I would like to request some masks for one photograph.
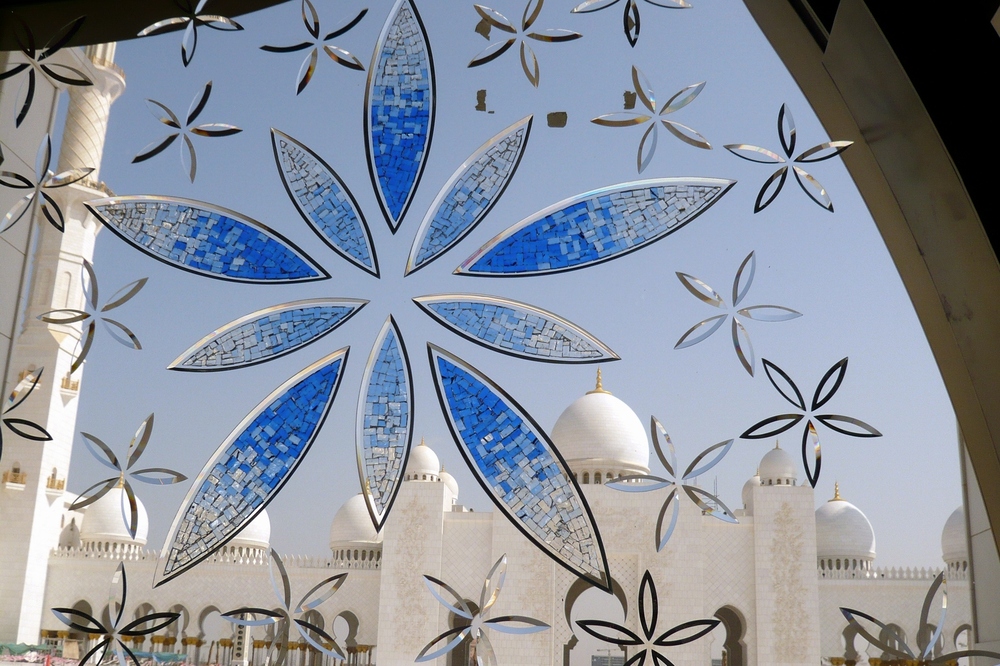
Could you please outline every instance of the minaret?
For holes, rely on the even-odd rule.
[[[94,171],[83,182],[47,191],[60,205],[65,218],[65,231],[61,233],[49,224],[36,206],[31,216],[18,222],[28,236],[25,255],[28,259],[20,283],[0,285],[1,290],[18,290],[13,316],[11,349],[6,369],[4,397],[15,387],[21,375],[45,368],[40,384],[14,415],[43,426],[53,438],[46,442],[29,441],[6,430],[0,472],[19,467],[18,483],[7,483],[0,487],[0,522],[4,534],[0,542],[0,641],[38,644],[49,552],[58,545],[64,501],[62,497],[70,462],[83,367],[70,376],[69,372],[81,335],[81,325],[47,325],[36,319],[40,313],[61,308],[85,309],[85,298],[81,280],[82,261],[92,259],[98,226],[82,202],[109,195],[109,191],[97,180],[110,106],[125,88],[124,74],[113,62],[115,44],[103,44],[80,49],[64,49],[57,56],[85,72],[95,84],[71,89],[57,172],[72,168],[93,167]],[[21,134],[17,140],[38,146],[47,127],[39,127],[32,138]],[[18,132],[5,124],[2,132],[8,136]],[[51,93],[53,117],[57,97]],[[36,108],[30,114],[44,114],[43,108]]]

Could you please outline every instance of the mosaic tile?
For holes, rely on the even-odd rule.
[[[518,166],[530,132],[532,117],[528,116],[494,136],[465,162],[444,186],[431,206],[416,235],[407,266],[407,274],[422,267],[440,255],[467,235],[488,213],[503,193]]]
[[[572,480],[565,462],[538,426],[493,382],[460,360],[437,347],[428,344],[430,360],[444,414],[461,452],[480,483],[499,509],[535,544],[561,565],[607,590],[609,578],[605,553],[596,524],[584,497]]]
[[[377,43],[375,57],[369,72],[369,85],[366,95],[368,147],[373,183],[390,227],[394,233],[409,204],[422,172],[430,142],[434,117],[434,95],[433,66],[429,44],[415,5],[409,0],[398,0],[388,18]]]
[[[377,276],[378,267],[371,236],[363,216],[352,194],[336,173],[325,161],[304,145],[280,131],[272,129],[271,133],[275,159],[287,193],[302,217],[335,251],[365,270]]]
[[[183,573],[224,545],[258,514],[291,476],[308,451],[323,423],[338,389],[348,352],[345,348],[331,354],[298,373],[273,392],[240,424],[219,448],[193,484],[174,521],[157,566],[157,586]]]
[[[664,178],[616,185],[562,201],[513,226],[496,237],[468,258],[455,272],[463,274],[512,276],[563,272],[607,261],[626,254],[665,237],[691,222],[730,189],[735,181],[705,178],[681,179]]]
[[[314,299],[265,308],[229,323],[200,340],[178,357],[168,368],[175,370],[198,371],[228,370],[252,365],[280,357],[314,341],[336,329],[364,307],[367,301],[351,299]]]
[[[473,341],[497,351],[528,359],[556,362],[593,362],[615,360],[619,358],[611,349],[582,329],[554,314],[526,304],[498,297],[474,295],[442,295],[421,297],[413,299],[422,309],[444,326]]]
[[[412,437],[412,407],[410,371],[402,339],[391,315],[384,325],[374,345],[364,376],[362,397],[358,410],[358,458],[361,481],[369,511],[376,529],[380,529],[390,509],[402,479]]]
[[[134,247],[160,261],[200,275],[238,282],[298,282],[325,279],[330,276],[294,244],[260,223],[228,210],[192,200],[151,196],[125,196],[86,202],[86,206],[114,234]]]

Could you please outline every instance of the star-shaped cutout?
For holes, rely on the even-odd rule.
[[[211,14],[201,14],[208,0],[200,0],[196,7],[192,7],[189,1],[184,4],[177,3],[185,15],[159,21],[145,28],[138,33],[138,37],[157,35],[176,30],[181,26],[185,26],[181,44],[181,53],[183,65],[187,67],[193,59],[197,45],[197,28],[202,26],[221,31],[240,31],[244,28],[238,23],[224,16]]]
[[[639,37],[641,26],[641,20],[638,0],[625,0],[622,22],[625,35],[631,46],[635,46]],[[616,4],[620,0],[587,0],[573,9],[571,13],[585,13],[596,12],[610,7]],[[691,8],[693,6],[684,0],[645,0],[648,4],[662,8],[679,9]]]

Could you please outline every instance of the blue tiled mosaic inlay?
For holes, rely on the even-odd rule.
[[[370,154],[376,178],[376,188],[381,194],[392,230],[396,229],[412,194],[422,169],[430,139],[434,91],[429,46],[412,3],[406,0],[399,4],[396,13],[390,17],[384,40],[377,48],[378,56],[372,67],[368,98],[369,110]]]
[[[570,568],[588,577],[603,580],[605,576],[602,557],[595,528],[561,465],[546,443],[505,399],[469,369],[458,365],[441,355],[435,355],[434,360],[454,432],[464,446],[464,453],[500,508],[517,521],[536,544]]]
[[[229,324],[207,341],[199,342],[197,349],[188,353],[172,365],[171,369],[192,370],[220,370],[236,368],[265,361],[290,352],[330,332],[343,323],[363,306],[363,301],[344,304],[321,304],[305,306],[294,304],[269,309]]]
[[[294,471],[311,444],[333,397],[344,356],[339,356],[307,375],[263,408],[252,421],[207,467],[207,473],[173,536],[164,567],[164,575],[186,568],[225,543],[266,503]]]
[[[301,251],[271,231],[246,219],[239,219],[227,211],[216,210],[206,204],[159,198],[119,197],[89,206],[113,232],[142,251],[169,264],[207,276],[238,281],[296,281],[326,278]]]
[[[306,221],[337,251],[369,272],[375,273],[374,252],[369,234],[364,221],[346,187],[332,170],[315,154],[302,144],[276,130],[271,130],[278,167],[291,199]]]
[[[554,316],[524,304],[494,297],[475,298],[464,297],[453,300],[438,300],[433,297],[424,297],[416,301],[442,323],[485,345],[501,351],[531,359],[572,362],[577,361],[612,360],[618,357],[598,341],[580,329]]]
[[[566,271],[609,260],[667,236],[690,222],[713,203],[733,185],[732,181],[713,179],[693,179],[685,181],[663,179],[656,181],[621,185],[585,195],[563,202],[508,230],[464,262],[456,272],[478,275],[523,275]]]
[[[418,246],[414,248],[410,270],[414,270],[445,251],[468,233],[485,217],[515,172],[528,137],[531,121],[530,117],[519,122],[486,145],[472,163],[453,178],[448,188],[437,201],[430,218],[418,233]]]
[[[411,390],[409,384],[407,364],[397,332],[389,320],[376,344],[365,380],[367,387],[364,396],[362,420],[359,424],[360,432],[359,440],[364,468],[365,495],[377,519],[381,521],[402,478],[410,439],[411,407]]]

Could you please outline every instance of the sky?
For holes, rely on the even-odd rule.
[[[595,366],[539,363],[494,353],[459,337],[428,318],[409,299],[430,293],[482,293],[512,298],[557,313],[606,342],[622,359],[602,366],[605,387],[631,407],[645,425],[653,415],[665,425],[684,463],[715,442],[737,439],[727,457],[700,481],[732,508],[741,508],[740,490],[775,441],[738,439],[750,425],[789,408],[762,371],[764,357],[791,375],[807,398],[833,363],[849,357],[847,376],[827,409],[870,423],[883,437],[855,439],[820,427],[824,463],[816,491],[817,506],[829,499],[838,480],[842,495],[863,510],[874,527],[880,566],[940,566],[940,532],[949,514],[961,503],[956,425],[947,394],[903,286],[867,209],[838,158],[808,166],[835,202],[834,214],[814,204],[791,178],[769,208],[753,214],[754,199],[774,167],[740,160],[722,146],[742,142],[781,152],[775,122],[782,103],[795,115],[799,151],[824,141],[859,138],[828,135],[741,3],[700,2],[680,11],[640,2],[641,34],[633,49],[621,33],[621,6],[590,14],[571,14],[572,2],[548,0],[533,27],[580,31],[584,37],[565,43],[530,42],[539,60],[539,87],[533,87],[522,72],[516,47],[477,69],[466,64],[491,43],[475,31],[479,18],[471,3],[419,3],[433,53],[437,88],[436,125],[422,181],[397,233],[392,235],[377,206],[366,165],[363,126],[366,74],[339,66],[321,53],[312,82],[297,96],[294,85],[303,55],[260,51],[260,45],[289,45],[308,39],[295,2],[238,18],[244,32],[201,31],[191,66],[181,65],[179,33],[119,43],[116,59],[127,75],[127,89],[112,110],[100,177],[119,195],[152,194],[199,200],[248,215],[289,238],[329,272],[331,279],[307,284],[257,286],[206,279],[156,262],[105,231],[99,235],[94,261],[103,294],[144,276],[150,279],[141,293],[117,313],[142,342],[142,351],[128,350],[100,331],[86,366],[77,430],[97,435],[121,454],[144,417],[156,413],[155,430],[143,463],[177,469],[193,479],[233,428],[276,386],[324,355],[350,344],[351,355],[337,400],[306,462],[269,506],[273,546],[283,553],[326,555],[329,526],[337,507],[360,490],[354,453],[355,416],[364,365],[378,331],[390,312],[398,322],[409,353],[414,382],[414,443],[424,438],[459,482],[461,503],[480,511],[493,509],[455,447],[438,406],[426,357],[426,342],[438,344],[480,369],[516,399],[548,431],[569,403],[593,388]],[[667,238],[617,260],[566,274],[496,280],[452,275],[452,269],[497,233],[553,203],[602,187],[656,177],[709,177],[736,180],[736,185],[701,217]],[[368,299],[371,304],[343,327],[306,348],[259,366],[220,373],[179,373],[165,369],[180,353],[214,329],[262,307],[326,295]],[[480,226],[437,262],[404,279],[403,266],[424,213],[451,174],[490,137],[529,114],[535,119],[524,157],[504,196]],[[349,186],[369,224],[382,270],[381,280],[365,274],[331,251],[304,223],[287,197],[274,163],[268,131],[273,127],[293,136],[324,158]],[[719,311],[691,296],[675,273],[695,275],[729,300],[734,274],[751,250],[756,255],[757,275],[743,305],[780,305],[804,314],[786,323],[746,322],[757,358],[754,378],[742,370],[726,328],[694,347],[673,349],[687,329]],[[590,119],[621,110],[634,65],[646,75],[660,105],[685,86],[707,82],[697,99],[668,117],[697,130],[713,147],[699,150],[662,131],[650,165],[638,175],[635,156],[643,128],[597,126]],[[179,159],[179,142],[148,161],[133,165],[133,156],[169,131],[145,105],[152,98],[182,115],[209,80],[214,88],[197,122],[234,124],[244,131],[230,137],[192,137],[198,160],[197,179],[191,184]],[[368,70],[389,1],[316,2],[324,35],[370,8],[358,25],[330,42],[355,54]],[[149,546],[159,548],[191,482],[175,486],[138,488],[150,518]],[[75,493],[105,476],[77,436],[68,485]],[[492,7],[518,22],[525,7],[520,1],[496,0]],[[798,460],[799,428],[780,438]],[[546,126],[551,112],[566,112],[566,127]],[[484,90],[487,111],[476,110],[478,91]],[[664,473],[653,456],[653,474]]]

